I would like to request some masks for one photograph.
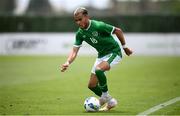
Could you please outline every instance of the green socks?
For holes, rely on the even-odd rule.
[[[108,90],[107,84],[107,80],[103,70],[95,70],[95,72],[99,82],[99,86],[102,92],[107,92]]]
[[[90,88],[89,89],[93,91],[97,96],[101,97],[102,93],[101,89],[100,88],[98,84],[96,87]]]
[[[107,82],[106,75],[105,77],[104,71],[100,70],[95,70],[96,75],[98,79],[99,83],[99,84],[95,86],[97,87],[89,88],[89,89],[93,91],[96,95],[101,96],[102,94],[102,92],[107,92],[108,91]]]

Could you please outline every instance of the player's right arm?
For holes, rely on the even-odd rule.
[[[113,33],[116,34],[117,37],[121,43],[122,47],[126,54],[126,55],[130,56],[133,52],[131,49],[126,46],[125,38],[124,37],[123,33],[121,29],[116,27],[117,28],[115,28]]]
[[[62,64],[61,68],[61,72],[64,72],[75,59],[79,50],[80,47],[76,47],[74,46],[69,55],[66,62],[63,64]]]

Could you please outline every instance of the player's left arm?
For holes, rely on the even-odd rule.
[[[113,30],[113,34],[116,34],[117,37],[121,43],[122,47],[126,54],[127,55],[129,56],[130,55],[133,53],[131,49],[126,46],[125,37],[124,39],[123,31],[119,28],[115,27],[114,32]]]

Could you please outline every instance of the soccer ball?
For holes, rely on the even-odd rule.
[[[84,107],[87,112],[94,112],[99,110],[100,106],[99,100],[95,97],[89,97],[85,99],[84,103]]]

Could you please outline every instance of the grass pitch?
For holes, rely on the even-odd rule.
[[[121,63],[115,67],[109,72],[107,72],[109,91],[113,97],[115,97],[119,102],[117,107],[108,112],[86,113],[83,107],[84,99],[90,96],[96,96],[86,87],[89,79],[91,68],[95,60],[95,57],[85,57],[79,56],[66,73],[60,73],[60,65],[65,62],[66,56],[0,56],[0,115],[9,114],[13,115],[17,114],[24,115],[64,115],[135,115],[161,103],[180,96],[180,57],[174,57],[156,56],[158,57],[142,56],[124,57]],[[172,114],[180,115],[180,102],[177,102],[153,113],[155,115],[174,115]]]

